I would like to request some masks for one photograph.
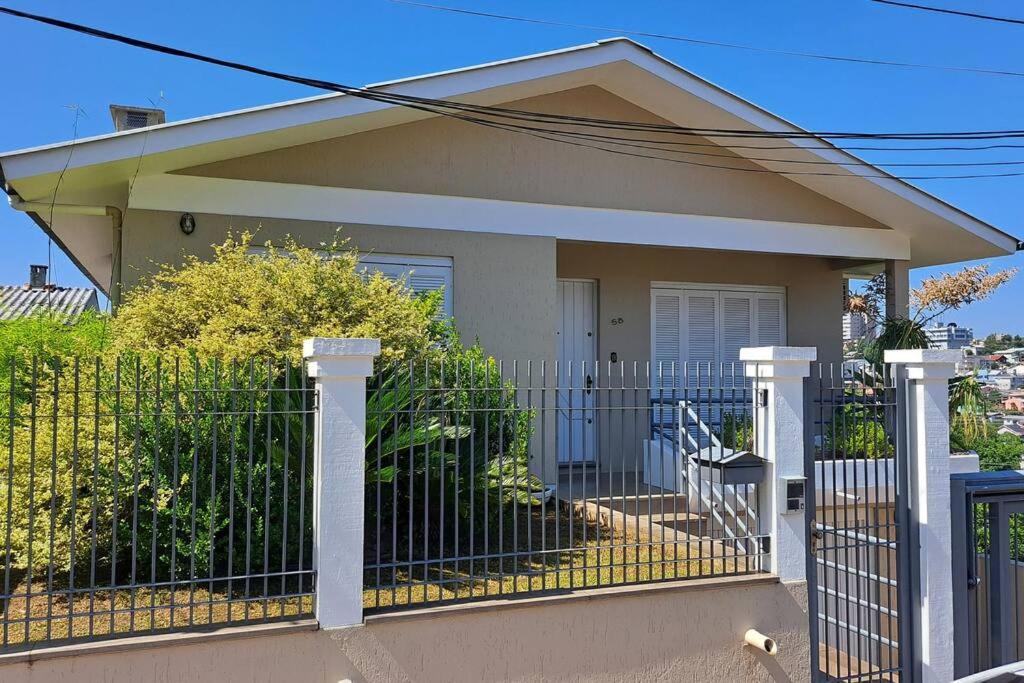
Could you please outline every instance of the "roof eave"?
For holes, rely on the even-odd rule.
[[[131,151],[120,143],[134,136],[146,135],[151,150],[164,151],[151,137],[172,135],[175,139],[165,141],[170,149],[184,149],[284,129],[273,127],[275,113],[292,108],[314,107],[319,115],[329,117],[331,108],[319,109],[316,104],[350,97],[336,92],[317,96],[170,123],[0,154],[0,169],[15,167],[16,179],[36,178],[60,170],[67,161],[65,154],[53,154],[74,145],[76,162],[85,167],[137,157],[141,153],[133,143]],[[549,64],[548,60],[573,60],[567,63],[533,69],[535,78],[550,77],[591,66],[601,66],[624,60],[653,74],[655,69],[694,81],[711,89],[729,103],[728,113],[745,121],[754,129],[768,130],[765,124],[794,132],[806,132],[798,126],[757,106],[743,98],[690,72],[631,39],[615,38],[532,55],[380,83],[368,87],[383,89],[415,85],[422,88],[445,79],[455,79],[459,85],[468,85],[458,79],[510,66],[515,73],[485,82],[488,88],[514,85],[530,75],[530,64]],[[918,208],[991,244],[995,255],[1009,255],[1024,246],[1017,238],[907,182],[895,177],[822,139],[813,139],[814,144],[828,146],[828,155],[793,144],[795,149],[855,166],[850,176],[881,175],[885,178],[859,178],[880,190],[900,197]],[[228,136],[216,124],[227,119],[241,120],[249,117],[250,124]],[[301,126],[324,121],[330,118],[302,122],[298,115],[290,125]],[[369,114],[394,110],[397,105],[382,105],[377,109],[368,109]],[[57,243],[61,243],[37,215],[33,218]],[[447,96],[457,98],[479,91],[467,89]]]

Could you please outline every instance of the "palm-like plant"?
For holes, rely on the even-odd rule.
[[[951,424],[961,437],[964,443],[969,443],[977,439],[987,437],[988,431],[986,416],[987,401],[980,385],[975,376],[971,376],[956,378],[950,382],[949,407]]]

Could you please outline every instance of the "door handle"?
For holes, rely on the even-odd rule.
[[[591,393],[593,385],[593,379],[590,374],[586,374],[585,383],[586,392],[588,395]]]

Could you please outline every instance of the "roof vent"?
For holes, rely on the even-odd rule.
[[[162,124],[167,120],[164,110],[153,108],[147,108],[113,104],[109,107],[114,126],[116,131],[132,130]]]
[[[45,287],[47,278],[48,266],[44,265],[30,265],[30,271],[29,286],[33,288],[41,288]]]

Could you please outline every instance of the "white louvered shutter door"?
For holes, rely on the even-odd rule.
[[[755,332],[754,325],[754,295],[746,293],[725,291],[721,293],[722,309],[722,346],[721,361],[723,365],[722,387],[733,387],[733,380],[744,376],[743,368],[739,365],[740,349],[754,345]]]
[[[685,337],[683,361],[687,364],[687,386],[710,387],[710,373],[719,359],[719,293],[712,291],[693,291],[684,293],[685,327],[684,333]]]
[[[650,370],[652,386],[661,387],[662,377],[666,386],[671,388],[674,372],[676,377],[680,373],[681,349],[681,333],[680,316],[682,296],[678,293],[670,292],[659,292],[654,295],[653,311],[654,317],[654,354],[652,366]]]
[[[757,346],[779,346],[786,344],[786,336],[783,294],[766,294],[758,293],[756,297],[756,339],[752,342]]]
[[[754,315],[753,296],[745,293],[722,292],[722,362],[729,363],[738,361],[740,348],[752,346],[754,337]]]

